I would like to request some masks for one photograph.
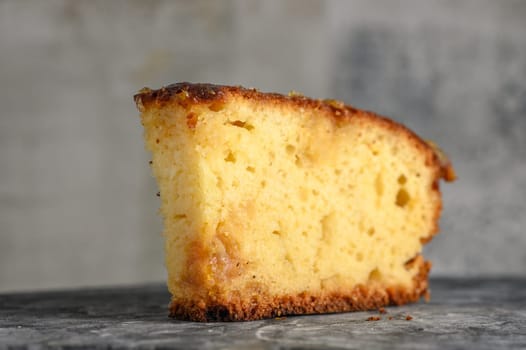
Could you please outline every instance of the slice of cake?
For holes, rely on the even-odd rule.
[[[200,321],[252,320],[287,315],[365,310],[417,301],[428,293],[428,273],[431,265],[421,257],[422,246],[437,232],[441,203],[439,179],[454,180],[453,169],[438,150],[401,125],[372,113],[355,109],[333,100],[315,100],[296,95],[287,96],[236,87],[201,84],[179,83],[157,90],[143,89],[135,97],[145,131],[146,148],[152,153],[152,166],[160,191],[166,250],[169,289],[172,295],[170,314],[177,319]]]

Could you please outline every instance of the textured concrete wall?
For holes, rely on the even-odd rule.
[[[444,188],[445,206],[441,233],[426,249],[437,275],[526,275],[526,2],[520,1],[247,1],[76,1],[0,0],[0,290],[9,290],[141,282],[164,279],[160,220],[156,215],[157,201],[155,184],[149,173],[137,113],[130,97],[144,85],[155,87],[182,80],[246,85],[279,92],[294,90],[316,97],[334,97],[363,108],[389,115],[443,146],[456,165],[460,181]]]

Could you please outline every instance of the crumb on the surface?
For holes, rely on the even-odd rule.
[[[425,302],[429,302],[431,298],[431,294],[429,290],[427,290],[424,295],[424,298]]]
[[[288,318],[284,316],[280,316],[282,317],[275,317],[274,319],[279,321],[280,320],[284,320]]]
[[[379,313],[382,314],[386,314],[387,312],[384,307],[380,307],[378,310]]]
[[[390,316],[389,315],[388,320],[392,320],[393,318],[394,317]]]
[[[375,316],[369,316],[371,317],[367,318],[367,321],[377,321],[381,320],[381,317]]]
[[[408,321],[412,320],[414,318],[410,315],[407,315],[405,319]]]

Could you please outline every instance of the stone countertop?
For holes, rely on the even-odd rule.
[[[167,317],[167,305],[170,296],[162,284],[140,286],[9,294],[0,294],[0,349],[77,348],[110,348],[253,349],[341,348],[346,349],[378,348],[451,349],[466,348],[481,349],[526,348],[526,279],[431,279],[432,298],[430,302],[397,307],[386,308],[387,313],[381,315],[378,311],[290,317],[250,322],[224,323],[202,323],[175,321]],[[376,321],[367,320],[372,316],[381,317]]]

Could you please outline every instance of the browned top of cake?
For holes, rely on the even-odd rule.
[[[341,102],[334,100],[317,100],[306,97],[300,94],[294,93],[287,95],[276,93],[261,92],[256,89],[249,89],[239,86],[231,86],[197,83],[182,82],[169,85],[156,90],[144,88],[138,92],[134,97],[135,101],[146,106],[152,103],[156,103],[161,106],[175,98],[183,96],[189,100],[192,104],[207,104],[213,102],[224,100],[228,94],[240,96],[246,99],[256,100],[268,103],[283,103],[294,104],[299,107],[319,109],[328,109],[332,111],[338,111],[337,115],[350,114],[357,113],[356,109]]]
[[[181,82],[169,85],[156,90],[145,87],[133,96],[139,110],[152,107],[160,108],[176,101],[183,106],[194,105],[212,105],[211,109],[220,104],[227,101],[230,96],[236,96],[273,105],[284,104],[301,108],[318,110],[338,123],[359,115],[367,117],[371,117],[393,129],[407,134],[416,141],[422,147],[434,155],[432,162],[440,165],[440,176],[447,181],[455,181],[456,175],[450,161],[440,149],[433,142],[425,141],[404,126],[387,118],[369,111],[359,110],[340,101],[331,99],[312,99],[297,93],[291,93],[287,95],[276,93],[261,92],[256,89],[250,89],[239,86],[231,86],[200,83]]]

